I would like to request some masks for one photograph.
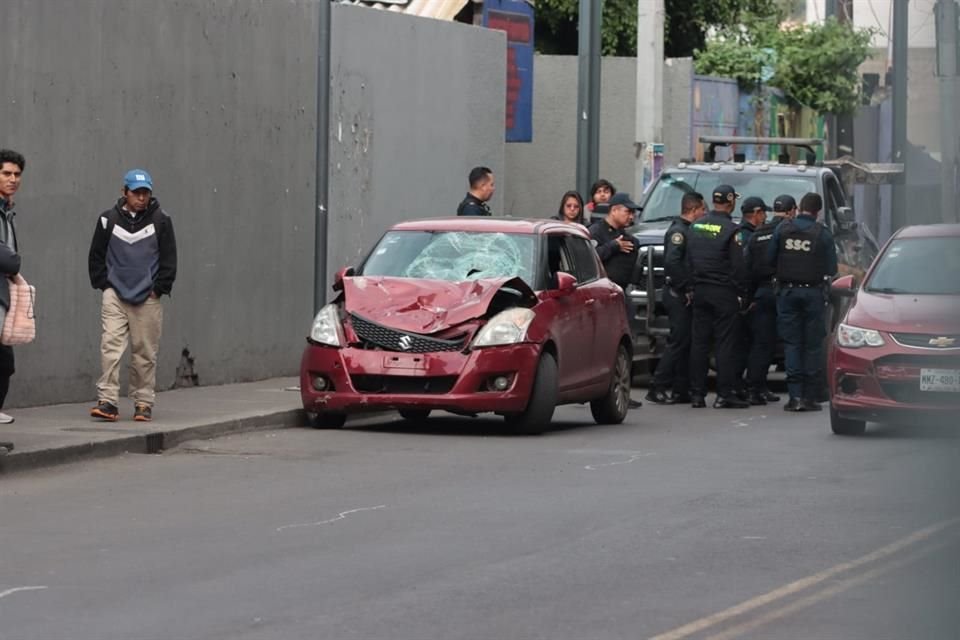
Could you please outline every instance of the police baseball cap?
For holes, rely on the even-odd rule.
[[[152,179],[149,173],[141,169],[134,169],[129,171],[125,174],[124,181],[125,187],[129,190],[136,190],[142,188],[146,188],[153,191]]]
[[[741,213],[746,214],[751,213],[758,209],[765,211],[769,211],[772,209],[759,197],[748,197],[743,202],[741,206]]]
[[[792,196],[784,194],[776,197],[773,204],[773,211],[778,212],[785,212],[789,211],[797,206],[795,199]]]
[[[736,192],[732,186],[723,184],[725,185],[718,185],[713,191],[712,199],[714,203],[733,203],[736,199],[740,198],[740,194]]]
[[[639,206],[631,200],[629,194],[624,192],[618,192],[611,197],[608,203],[610,207],[617,205],[621,205],[633,210],[639,209]]]

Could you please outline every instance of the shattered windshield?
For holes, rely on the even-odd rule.
[[[432,279],[451,281],[459,281],[507,277],[519,277],[528,283],[533,283],[535,244],[535,236],[531,234],[517,234],[474,232],[390,231],[382,238],[363,266],[361,275]]]

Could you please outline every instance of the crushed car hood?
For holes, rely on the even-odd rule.
[[[503,289],[517,291],[517,304],[532,306],[538,301],[532,289],[521,278],[482,279],[458,282],[404,278],[356,276],[343,279],[343,298],[345,310],[373,322],[399,330],[413,333],[428,334],[439,332],[467,321],[485,316],[494,297]]]

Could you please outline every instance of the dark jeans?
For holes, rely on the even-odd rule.
[[[692,307],[687,305],[686,297],[682,294],[677,294],[667,287],[664,291],[664,303],[669,315],[670,330],[665,349],[656,369],[653,380],[654,388],[662,390],[671,389],[675,395],[688,395],[690,386],[689,371],[692,316]]]
[[[738,368],[737,350],[739,338],[738,334],[740,321],[738,299],[735,291],[731,288],[711,285],[697,285],[694,293],[690,363],[690,374],[691,394],[704,397],[706,393],[710,349],[714,342],[717,367],[717,392],[720,397],[731,397],[735,391]]]
[[[747,317],[747,324],[749,332],[749,346],[746,375],[748,388],[753,392],[760,393],[767,391],[767,377],[770,365],[773,359],[775,349],[777,332],[777,299],[771,286],[764,286],[758,289],[754,297],[756,306],[750,311]]]
[[[782,289],[777,300],[778,323],[779,331],[785,342],[785,359],[788,391],[791,398],[806,399],[815,399],[817,384],[823,364],[823,343],[825,335],[825,302],[822,290],[818,288],[805,288],[795,287]]]
[[[15,371],[15,365],[14,352],[12,346],[0,345],[0,409],[3,408],[7,394],[9,390],[10,379]]]

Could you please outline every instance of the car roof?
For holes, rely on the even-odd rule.
[[[896,238],[926,238],[946,236],[960,236],[960,224],[930,224],[928,225],[914,225],[901,228],[895,235]]]
[[[751,161],[743,163],[723,162],[710,163],[702,162],[681,163],[667,167],[662,173],[685,170],[706,173],[727,173],[731,171],[754,174],[761,173],[775,175],[795,175],[814,174],[819,175],[826,172],[833,172],[830,168],[821,166],[797,164],[781,164],[774,162]]]
[[[583,237],[589,237],[586,228],[579,225],[573,225],[555,220],[539,218],[518,218],[494,216],[459,216],[455,217],[429,218],[406,221],[394,225],[390,228],[395,231],[470,232],[528,234],[541,234],[560,230],[574,233]]]

